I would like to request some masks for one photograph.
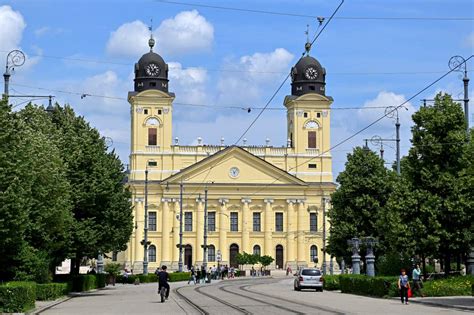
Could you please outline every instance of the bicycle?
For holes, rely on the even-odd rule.
[[[160,289],[159,293],[161,298],[161,303],[164,303],[165,301],[166,293],[166,289],[164,286]]]

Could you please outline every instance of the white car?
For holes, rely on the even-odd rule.
[[[299,291],[302,289],[314,289],[317,291],[323,292],[323,283],[324,279],[320,270],[315,268],[302,268],[295,274],[294,287],[294,291]]]

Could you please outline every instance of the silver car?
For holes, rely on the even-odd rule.
[[[303,268],[298,271],[295,275],[294,286],[294,291],[299,291],[302,289],[316,289],[316,291],[323,292],[323,283],[324,279],[320,270],[315,268]]]

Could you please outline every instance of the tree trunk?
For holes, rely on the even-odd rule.
[[[74,257],[76,258],[71,258],[71,268],[70,273],[74,275],[78,275],[80,270],[80,268],[81,258],[80,258]]]
[[[445,256],[445,276],[449,276],[451,271],[451,257],[450,253],[446,253]]]
[[[423,276],[425,280],[427,278],[426,265],[425,257],[423,253],[421,254],[422,264]]]
[[[457,271],[460,271],[461,269],[461,261],[462,257],[461,259],[461,254],[459,254],[456,256],[457,262]]]

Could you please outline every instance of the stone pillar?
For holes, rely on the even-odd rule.
[[[334,269],[333,256],[331,256],[330,259],[329,269],[330,271],[330,275],[333,275],[334,271]]]
[[[367,248],[366,261],[366,272],[367,276],[374,277],[375,275],[375,269],[374,265],[375,263],[375,256],[373,252],[375,246],[377,242],[373,237],[366,237],[364,240],[364,244],[365,244]]]
[[[468,256],[468,258],[466,262],[466,275],[470,275],[474,276],[474,248],[471,248],[471,250]]]
[[[344,259],[342,259],[341,264],[341,274],[345,274],[345,263]]]
[[[222,265],[229,264],[229,248],[227,242],[227,233],[230,229],[229,220],[229,215],[225,212],[227,212],[227,207],[228,199],[221,198],[219,201],[220,205],[219,220],[219,224],[218,228],[219,232],[219,248],[217,248],[221,251],[222,259]]]
[[[249,198],[242,198],[243,207],[242,216],[242,252],[251,253],[252,253],[250,249],[250,228],[252,224],[252,221],[250,217],[250,211],[249,204],[252,200]]]
[[[288,199],[287,201],[288,205],[286,213],[287,213],[286,219],[287,221],[287,229],[286,233],[287,237],[286,260],[286,265],[282,266],[284,268],[289,264],[292,269],[296,269],[296,264],[297,258],[296,260],[295,242],[295,238],[297,238],[296,227],[296,215],[294,209],[294,203],[297,201],[293,199]]]
[[[172,220],[173,222],[173,243],[171,247],[172,247],[173,257],[173,269],[178,269],[179,255],[179,249],[177,246],[179,243],[179,223],[180,205],[179,200],[176,200],[174,206],[174,212]]]
[[[204,213],[203,200],[199,198],[196,199],[197,205],[197,210],[195,213],[196,217],[197,215],[196,222],[197,222],[196,227],[196,240],[195,244],[196,250],[196,256],[195,263],[199,265],[199,266],[202,265],[203,259],[203,251],[201,245],[203,244],[204,236]]]
[[[305,249],[305,236],[304,231],[309,230],[309,220],[305,220],[305,200],[301,199],[297,201],[298,205],[297,226],[298,235],[297,238],[297,266],[307,266],[307,261],[308,253]]]
[[[359,252],[360,240],[357,238],[353,238],[350,240],[348,240],[348,244],[352,246],[352,249],[353,255],[351,256],[352,260],[352,274],[360,274],[360,257]]]
[[[162,198],[163,207],[162,208],[162,241],[161,243],[162,247],[161,251],[162,255],[161,261],[161,265],[165,264],[168,265],[170,264],[170,254],[171,250],[170,245],[170,225],[171,223],[169,219],[170,215],[170,210],[169,203],[173,200],[166,198]]]
[[[264,218],[264,244],[263,253],[264,255],[268,255],[273,257],[272,238],[272,203],[275,201],[272,199],[266,199],[263,201],[267,204],[265,205]]]

